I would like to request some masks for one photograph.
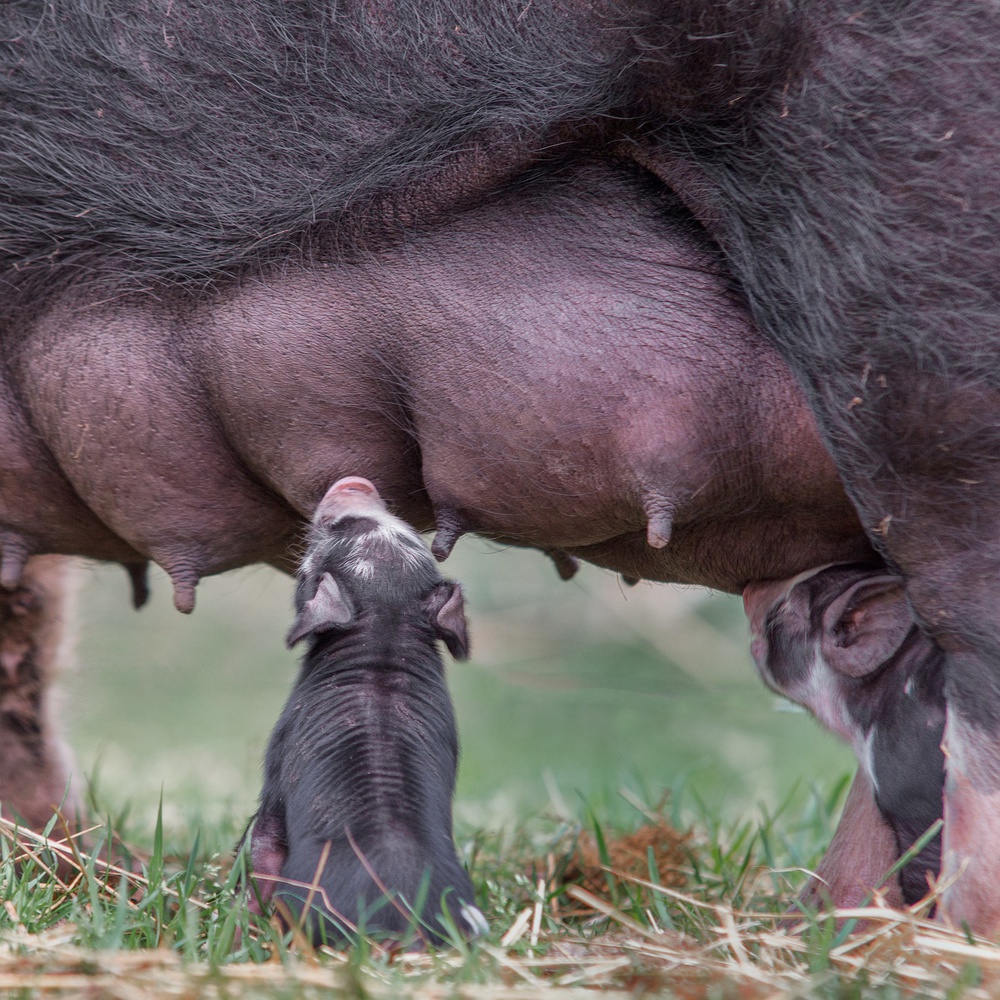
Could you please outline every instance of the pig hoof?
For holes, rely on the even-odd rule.
[[[489,925],[481,911],[476,906],[463,905],[460,910],[460,914],[466,925],[470,930],[470,938],[484,937],[488,935],[489,931]]]

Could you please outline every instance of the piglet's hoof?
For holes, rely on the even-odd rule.
[[[412,950],[447,944],[456,934],[468,940],[489,933],[484,915],[473,903],[473,888],[451,845],[441,845],[444,854],[435,860],[427,857],[421,844],[387,838],[364,851],[350,834],[321,844],[309,839],[297,841],[295,853],[290,855],[283,823],[274,815],[257,815],[251,835],[252,887],[250,897],[250,912],[261,913],[267,908],[286,926],[300,927],[314,943],[341,948],[362,936]]]

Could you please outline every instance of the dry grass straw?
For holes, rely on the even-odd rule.
[[[89,869],[98,874],[108,886],[112,879],[123,880],[138,890],[149,889],[149,879],[134,868],[114,860],[87,852],[83,845],[96,833],[103,831],[103,825],[94,825],[72,833],[63,817],[58,815],[58,824],[63,830],[63,837],[41,834],[0,815],[0,838],[11,846],[9,861],[16,867],[30,861],[49,876],[55,886],[63,893],[70,895],[79,889]],[[192,905],[206,905],[196,900],[191,900]],[[169,894],[171,890],[167,887],[161,887]]]
[[[679,881],[688,839],[658,819],[635,833],[603,844],[581,842],[573,864],[589,858],[589,866],[576,872],[582,884],[562,884],[552,857],[534,886],[534,899],[488,941],[439,953],[394,953],[374,947],[345,953],[313,948],[291,937],[263,963],[197,961],[166,942],[157,948],[96,950],[79,945],[79,928],[68,919],[34,934],[26,930],[10,897],[3,905],[12,927],[0,934],[0,991],[22,990],[33,996],[103,996],[134,1000],[156,996],[325,996],[517,998],[554,994],[568,998],[590,996],[596,988],[609,998],[661,992],[692,998],[725,995],[766,998],[846,995],[863,990],[866,995],[986,998],[1000,993],[1000,947],[925,919],[936,895],[903,912],[887,908],[877,896],[869,907],[793,918],[735,909]],[[81,851],[78,836],[68,842],[42,836],[0,819],[0,836],[11,849],[8,859],[39,864],[58,894],[77,894],[96,871],[108,876],[99,886],[109,905],[122,906],[122,885],[128,885],[127,905],[135,910],[150,887],[148,878]],[[636,899],[656,900],[673,912],[697,915],[683,931],[662,926],[652,905],[643,913],[633,907]],[[615,903],[597,877],[597,871],[629,887],[630,913]],[[662,864],[660,884],[638,873],[653,855]],[[851,933],[840,931],[846,920],[859,922]],[[595,851],[613,863],[594,864]],[[212,905],[192,898],[185,905]]]
[[[826,995],[826,988],[835,980],[839,996],[850,986],[877,993],[884,987],[892,996],[953,997],[996,997],[1000,991],[1000,947],[925,918],[938,897],[935,892],[915,906],[901,911],[889,908],[877,897],[872,906],[828,912],[802,919],[739,911],[686,892],[635,877],[624,871],[608,869],[610,874],[704,915],[704,937],[656,927],[651,912],[645,925],[582,886],[568,885],[566,895],[604,921],[585,935],[568,933],[551,939],[547,955],[521,957],[520,967],[551,986],[574,984],[636,991],[665,990],[687,997],[711,996],[737,988],[740,998]],[[850,921],[855,928],[840,941],[837,933]],[[508,947],[517,943],[519,934],[504,935]]]

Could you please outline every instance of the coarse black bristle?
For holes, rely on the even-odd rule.
[[[784,4],[749,3],[736,17],[737,30],[719,33],[715,22],[732,16],[699,3],[668,3],[669,19],[644,6],[537,4],[496,0],[432,0],[418,4],[172,0],[140,6],[96,0],[80,3],[15,0],[0,12],[0,317],[21,305],[36,310],[69,282],[125,291],[179,287],[198,292],[265,267],[365,251],[386,234],[458,207],[580,141],[586,129],[649,117],[647,78],[670,63],[670,113],[698,114],[707,106],[725,109],[733,93],[782,79],[783,69],[746,68],[733,53],[752,53],[770,67],[777,46],[753,43],[756,36],[780,34],[792,24]],[[704,69],[721,61],[727,68],[711,86]],[[690,41],[693,34],[722,37],[708,46]]]

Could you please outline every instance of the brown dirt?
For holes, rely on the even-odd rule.
[[[680,890],[688,881],[685,872],[689,865],[687,846],[690,834],[679,832],[663,819],[640,826],[634,833],[606,839],[608,865],[613,871],[646,881],[650,880],[649,852],[651,848],[661,885]],[[607,874],[596,838],[588,831],[580,836],[563,876],[565,881],[576,883],[604,899],[610,899]]]

